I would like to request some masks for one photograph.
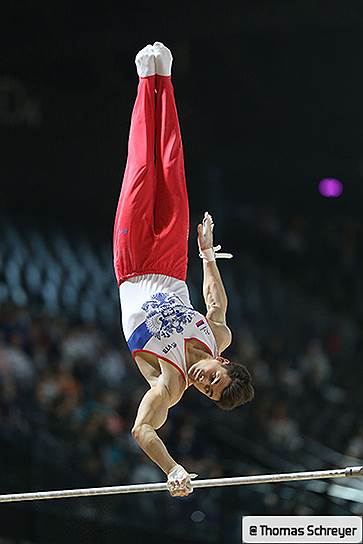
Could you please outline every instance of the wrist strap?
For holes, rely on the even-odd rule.
[[[192,473],[188,473],[184,467],[178,464],[167,474],[168,478],[182,478],[186,473],[191,479],[195,478],[199,475],[198,474]]]
[[[220,245],[214,247],[203,250],[200,250],[199,255],[199,257],[208,262],[213,262],[218,258],[225,258],[229,259],[233,257],[233,255],[229,253],[216,253],[221,249]]]

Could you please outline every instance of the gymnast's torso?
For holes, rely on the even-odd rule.
[[[197,347],[201,348],[212,356],[218,355],[218,349],[212,329],[205,316],[194,309],[190,301],[188,287],[184,281],[160,274],[145,274],[125,280],[120,286],[120,295],[123,331],[133,358],[144,376],[150,384],[163,372],[168,373],[177,371],[182,378],[185,388],[189,387],[188,379],[187,354],[190,347]]]

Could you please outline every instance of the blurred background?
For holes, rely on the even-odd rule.
[[[188,282],[194,306],[203,312],[201,264],[196,252],[196,225],[205,209],[214,214],[215,240],[236,257],[219,265],[229,297],[228,320],[235,339],[224,355],[248,365],[257,391],[253,403],[229,413],[218,410],[208,399],[189,389],[160,432],[174,457],[201,477],[211,477],[332,468],[363,464],[363,399],[362,208],[363,189],[362,114],[363,79],[361,70],[363,17],[361,1],[246,1],[241,4],[127,4],[112,1],[93,6],[24,1],[8,6],[0,22],[0,427],[1,493],[162,481],[164,476],[135,445],[130,434],[138,403],[148,386],[133,364],[121,332],[118,293],[112,265],[112,227],[126,156],[129,122],[137,85],[134,56],[145,45],[159,39],[170,47],[174,56],[174,85],[183,136],[191,211],[190,264]],[[241,515],[363,515],[363,482],[356,480],[332,480],[200,490],[181,500],[164,493],[2,505],[0,509],[0,544],[110,543],[145,538],[151,543],[240,543]]]

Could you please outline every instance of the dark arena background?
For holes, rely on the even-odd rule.
[[[132,361],[121,330],[118,291],[112,265],[113,222],[126,158],[129,123],[138,80],[134,62],[137,50],[159,39],[174,52],[173,79],[183,138],[191,217],[188,283],[194,306],[203,312],[202,267],[197,248],[196,226],[207,209],[215,220],[215,242],[234,254],[233,260],[218,262],[229,299],[228,320],[234,339],[225,356],[248,365],[256,388],[254,401],[231,412],[221,411],[190,387],[159,433],[176,459],[203,478],[328,469],[363,464],[363,302],[362,221],[363,177],[363,14],[361,1],[246,1],[242,3],[106,3],[16,2],[3,8],[0,24],[0,402],[0,493],[157,482],[166,480],[164,474],[141,452],[130,434],[139,401],[148,387]],[[176,544],[241,542],[241,515],[363,515],[363,481],[354,479],[310,481],[196,490],[186,498],[173,498],[166,492],[0,505],[0,544],[30,544],[143,542]]]

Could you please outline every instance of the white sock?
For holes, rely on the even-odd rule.
[[[165,45],[160,42],[155,42],[153,46],[155,56],[156,74],[163,76],[171,76],[171,69],[173,58],[171,52]]]
[[[150,76],[155,75],[156,71],[155,59],[153,45],[149,44],[138,52],[135,59],[135,63],[137,68],[137,72],[140,77],[146,77]]]

